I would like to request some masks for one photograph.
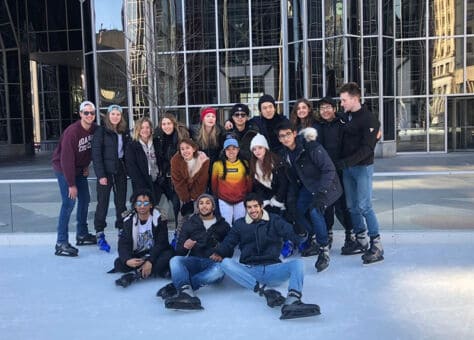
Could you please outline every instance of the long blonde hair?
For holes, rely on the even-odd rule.
[[[150,128],[150,134],[151,132],[150,139],[154,138],[153,137],[153,125],[151,119],[148,117],[142,117],[135,122],[134,132],[133,133],[133,140],[138,141],[140,140],[140,131],[142,127],[143,124],[147,122],[149,124]]]

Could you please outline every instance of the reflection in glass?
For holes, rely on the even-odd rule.
[[[431,93],[436,94],[445,94],[460,93],[464,92],[463,87],[464,72],[463,65],[463,38],[448,38],[446,39],[440,39],[430,40],[429,49],[429,60],[431,63],[430,73],[431,83]]]
[[[254,72],[253,76],[254,88],[254,92],[259,93],[267,93],[273,95],[276,99],[281,82],[280,76],[281,76],[280,68],[279,49],[262,49],[262,50],[253,50],[253,62]]]
[[[386,141],[393,141],[395,138],[395,134],[394,123],[395,119],[394,114],[395,108],[394,103],[394,99],[389,98],[387,99],[383,99],[383,128],[382,126],[383,140]]]
[[[424,14],[426,10],[426,0],[395,0],[396,37],[398,38],[425,37],[425,18]]]
[[[229,51],[220,53],[220,65],[219,69],[220,85],[220,98],[221,102],[230,103],[237,103],[251,94],[250,81],[250,55],[248,51]],[[254,72],[258,73],[259,69],[258,67],[254,67]]]
[[[215,9],[213,1],[185,1],[185,10],[186,42],[186,46],[187,50],[200,50],[216,48],[216,33],[214,17],[215,19]]]
[[[157,91],[157,97],[158,109],[163,112],[166,107],[177,105],[185,105],[185,89],[184,72],[185,64],[183,58],[183,54],[173,53],[171,54],[163,54],[157,56],[156,69],[156,78],[158,90]],[[192,58],[192,53],[187,56]],[[192,77],[195,74],[191,73]]]
[[[401,98],[397,100],[396,110],[397,152],[419,151],[423,152],[427,152],[426,142],[427,138],[426,133],[426,98]]]
[[[123,31],[123,19],[122,12],[123,0],[94,0],[95,8],[95,27],[96,33],[100,33],[102,31],[107,31],[111,30],[116,31]],[[131,1],[126,1],[133,4],[129,8],[137,8],[136,6],[144,0],[133,0]],[[131,12],[133,13],[128,13],[129,16],[137,13]]]
[[[388,96],[393,96],[395,91],[394,68],[394,40],[387,38],[383,38],[383,75],[382,73],[383,81],[383,95]]]
[[[394,18],[393,9],[393,0],[382,0],[382,33],[385,35],[389,36],[393,36],[393,22]]]
[[[429,110],[429,151],[444,151],[445,147],[445,102],[446,96],[437,96],[430,99]]]
[[[311,38],[318,38],[322,37],[321,17],[322,7],[321,0],[308,1],[308,9],[307,13],[308,21],[308,36],[311,40]]]
[[[363,38],[364,56],[364,78],[365,96],[374,96],[378,95],[378,83],[379,79],[378,64],[378,43],[377,38]]]
[[[425,41],[403,41],[399,42],[396,42],[396,73],[397,77],[396,81],[397,85],[397,95],[420,95],[425,94],[426,84],[425,59]]]
[[[217,86],[216,71],[215,67],[216,63],[216,53],[187,53],[187,70],[188,92],[189,104],[193,105],[210,104],[217,103]]]
[[[280,1],[273,1],[257,0],[255,1],[251,1],[252,15],[252,40],[253,46],[264,46],[279,45],[281,41],[281,20]]]
[[[230,48],[245,47],[249,45],[249,38],[250,34],[249,30],[248,9],[248,5],[247,1],[219,1],[218,4],[219,17],[218,15],[219,25],[219,48]]]
[[[100,104],[101,108],[113,104],[117,104],[123,106],[127,106],[127,79],[126,70],[125,51],[117,52],[97,53],[98,68],[98,73]]]
[[[302,98],[304,95],[303,88],[304,84],[303,69],[303,43],[301,42],[290,43],[288,48],[289,52],[289,66],[288,64],[289,72],[289,94],[290,98]]]
[[[469,37],[467,38],[466,39],[466,79],[465,83],[466,89],[465,88],[466,93],[474,93],[474,37]],[[474,20],[473,18],[472,27],[474,28]],[[474,18],[474,9],[473,11],[473,16]]]
[[[363,3],[363,35],[373,35],[377,34],[378,30],[378,11],[377,13],[378,5],[378,0],[364,0]]]
[[[355,82],[360,85],[360,63],[364,61],[360,61],[360,42],[359,38],[351,37],[346,38],[347,46],[347,59],[348,69],[347,67],[348,72],[347,77],[350,82]]]
[[[337,90],[344,82],[344,49],[343,38],[333,38],[325,41],[326,47],[326,79],[327,83],[326,87],[327,95],[330,96],[336,96]]]
[[[342,0],[326,0],[325,3],[325,31],[326,37],[329,37],[343,34],[343,4]]]
[[[357,1],[348,1],[344,4],[346,4],[347,26],[347,33],[355,35],[360,35],[360,27],[359,23],[360,19],[359,14],[359,2]],[[366,2],[367,0],[363,1]]]
[[[474,116],[472,113],[472,107],[474,107],[474,99],[461,97],[448,97],[448,105],[447,109],[448,115],[448,150],[452,151],[469,149],[474,150]]]

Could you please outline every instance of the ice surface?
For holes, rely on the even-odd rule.
[[[236,285],[227,278],[219,285],[203,288],[197,292],[206,310],[196,312],[181,312],[166,310],[162,300],[155,296],[157,290],[169,281],[162,279],[152,279],[136,283],[125,289],[115,286],[114,281],[121,274],[107,274],[117,256],[115,242],[111,253],[100,252],[95,246],[80,247],[79,258],[58,257],[53,255],[55,235],[7,234],[0,235],[0,339],[191,339],[224,340],[305,339],[474,339],[474,232],[430,231],[422,232],[384,233],[382,239],[385,249],[385,262],[363,268],[359,255],[346,257],[339,254],[344,234],[336,232],[329,270],[318,274],[314,268],[315,258],[305,258],[306,270],[303,301],[320,304],[322,315],[313,318],[279,321],[280,310],[267,307],[264,298]],[[279,289],[286,294],[286,284]],[[113,241],[113,233],[107,236]]]

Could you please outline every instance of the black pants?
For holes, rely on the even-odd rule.
[[[152,264],[152,271],[151,275],[155,277],[159,276],[160,277],[164,277],[170,272],[169,263],[170,259],[174,256],[174,251],[171,249],[162,252],[156,259]],[[130,267],[123,262],[120,258],[116,258],[114,262],[114,268],[116,272],[121,272],[126,273],[134,270],[139,268],[134,268]],[[139,257],[141,256],[136,256]]]
[[[332,230],[334,223],[334,215],[336,217],[344,228],[346,233],[351,233],[353,228],[350,213],[347,207],[344,192],[341,197],[332,205],[326,209],[324,216],[328,230]]]
[[[116,214],[115,228],[123,228],[123,221],[121,216],[122,212],[126,211],[126,202],[127,180],[124,163],[120,161],[117,173],[113,175],[107,175],[108,185],[101,185],[98,178],[97,183],[97,205],[94,218],[94,225],[96,232],[100,232],[104,230],[106,226],[106,220],[110,197],[111,189],[114,193],[114,202]]]

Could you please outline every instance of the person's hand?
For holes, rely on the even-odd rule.
[[[100,186],[101,185],[107,186],[106,185],[108,184],[108,180],[107,177],[103,177],[99,179]]]
[[[191,239],[187,239],[184,243],[183,247],[188,250],[192,249],[197,242],[197,241]]]
[[[86,167],[84,168],[83,169],[83,176],[86,177],[89,175],[89,169],[90,168]]]
[[[126,265],[132,268],[135,268],[141,266],[143,264],[144,260],[140,258],[132,258],[126,261]]]
[[[224,126],[225,130],[231,130],[233,128],[233,124],[232,122],[228,120],[229,121],[226,121]]]
[[[146,278],[151,274],[152,268],[152,263],[149,261],[145,261],[142,267],[141,268],[141,272],[142,278]]]
[[[324,213],[327,207],[326,202],[326,194],[322,192],[318,192],[315,196],[313,200],[313,207],[322,215],[324,215]]]
[[[210,259],[214,261],[215,262],[222,262],[223,258],[219,255],[215,253],[213,253],[210,257]]]
[[[70,186],[69,188],[68,197],[73,200],[75,200],[77,197],[77,188],[74,184],[74,186]]]

